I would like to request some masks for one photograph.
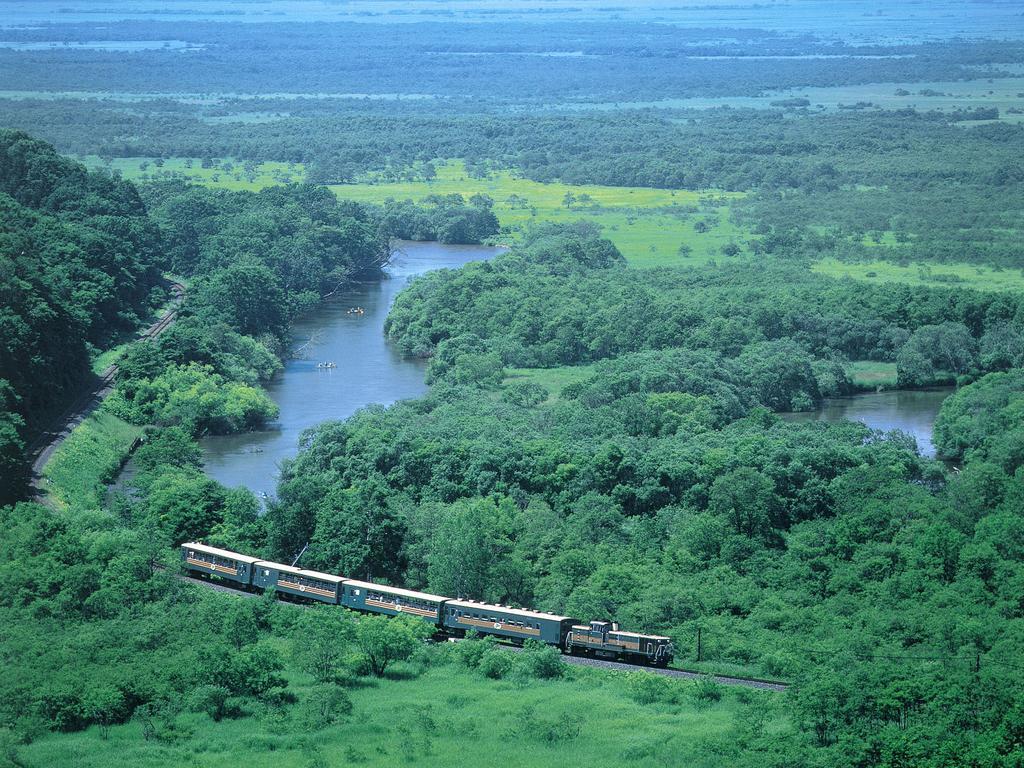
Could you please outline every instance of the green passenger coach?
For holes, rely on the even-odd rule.
[[[442,607],[447,598],[432,594],[356,580],[345,580],[341,597],[341,604],[350,609],[390,615],[406,614],[421,618],[434,625],[440,626],[442,618]]]
[[[473,631],[483,634],[510,638],[518,642],[533,639],[549,644],[561,646],[566,635],[576,619],[570,617],[467,600],[448,600],[444,606],[444,626],[452,630]]]
[[[213,576],[233,581],[246,586],[252,583],[252,573],[254,565],[259,559],[195,542],[181,544],[181,556],[186,569],[206,577]]]
[[[266,561],[257,561],[254,566],[253,585],[264,590],[273,587],[279,594],[336,605],[338,605],[341,587],[345,580],[337,576]]]

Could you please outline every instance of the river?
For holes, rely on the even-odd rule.
[[[793,422],[805,422],[816,421],[837,422],[845,419],[864,423],[868,427],[885,431],[899,430],[914,437],[923,456],[935,457],[935,448],[932,442],[933,426],[942,403],[954,390],[950,387],[923,390],[893,391],[863,394],[826,400],[820,408],[810,412],[781,414],[785,420]]]
[[[424,360],[403,357],[384,339],[383,325],[392,302],[411,276],[442,268],[456,268],[469,262],[488,259],[501,252],[501,248],[402,242],[386,277],[382,281],[356,285],[324,302],[315,311],[293,323],[293,341],[296,349],[303,348],[300,357],[286,361],[283,372],[267,385],[267,392],[280,408],[280,417],[263,431],[201,439],[206,474],[229,487],[245,486],[257,493],[275,494],[281,461],[296,455],[301,432],[324,421],[346,418],[364,406],[375,403],[387,404],[425,394]],[[327,361],[337,363],[337,369],[318,369],[317,363]],[[362,315],[348,312],[357,307],[364,309]]]

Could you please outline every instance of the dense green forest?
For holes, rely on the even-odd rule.
[[[13,9],[0,39],[0,240],[0,553],[0,766],[107,765],[470,765],[500,753],[510,767],[613,760],[622,765],[1005,768],[1024,764],[1024,300],[1017,289],[1024,264],[1024,52],[1017,4],[804,3],[759,5],[653,2],[627,8],[598,3],[268,4],[223,0],[109,7],[68,0]],[[213,591],[180,581],[176,544],[193,539],[303,567],[451,595],[611,621],[673,638],[679,667],[788,682],[778,693],[563,664],[556,649],[528,643],[519,653],[488,640],[433,644],[422,624]],[[218,483],[204,464],[207,436],[240,436],[284,418],[273,388],[301,365],[343,399],[356,340],[331,374],[304,358],[296,328],[358,284],[383,284],[398,240],[510,246],[492,259],[409,278],[380,329],[394,358],[421,366],[425,395],[384,406],[375,392],[353,416],[305,431],[268,496]],[[846,420],[795,420],[875,387],[946,393],[931,443]],[[32,485],[26,448],[108,363],[117,363],[116,387]],[[133,339],[168,306],[170,280],[187,287],[173,324],[150,342]],[[355,328],[364,308],[345,304],[340,312]]]
[[[62,405],[88,372],[91,351],[103,348],[134,327],[164,296],[155,266],[159,257],[159,234],[134,186],[101,173],[87,172],[85,168],[60,156],[49,146],[20,132],[0,131],[0,298],[0,396],[3,406],[0,434],[0,468],[3,478],[0,500],[17,498],[17,488],[25,481],[22,457],[29,428],[37,426]]]

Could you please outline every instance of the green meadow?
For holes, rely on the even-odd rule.
[[[389,182],[370,177],[355,183],[329,186],[339,198],[380,205],[388,199],[420,201],[431,195],[488,195],[495,201],[494,209],[503,230],[500,240],[512,244],[531,223],[589,221],[599,225],[634,267],[694,266],[744,257],[755,234],[731,220],[729,203],[744,193],[545,183],[525,179],[508,170],[493,172],[482,178],[471,177],[460,159],[435,164],[436,178]],[[92,167],[107,167],[136,182],[175,177],[218,188],[255,191],[276,184],[304,181],[306,169],[300,164],[269,162],[253,164],[218,158],[204,168],[199,158],[169,158],[158,166],[153,158],[121,158],[106,162],[92,156],[82,160]],[[962,263],[935,265],[902,265],[882,260],[848,262],[825,257],[815,262],[811,269],[830,276],[882,282],[888,281],[919,285],[955,284],[987,291],[1024,291],[1024,272]],[[864,245],[896,244],[893,234],[886,231],[877,242],[865,237]]]
[[[1024,291],[1024,271],[961,263],[935,264],[916,264],[900,265],[892,262],[880,260],[860,262],[848,262],[830,258],[818,260],[812,267],[814,271],[834,277],[877,282],[899,282],[914,285],[952,285],[990,291]]]
[[[891,389],[895,388],[897,384],[897,363],[864,360],[862,361],[852,361],[846,364],[846,372],[852,382],[857,389],[864,390]]]
[[[90,168],[106,168],[136,182],[153,181],[166,178],[181,178],[199,184],[236,191],[242,190],[256,191],[272,185],[304,181],[306,168],[301,164],[268,161],[259,163],[248,163],[225,158],[216,159],[205,168],[200,158],[175,158],[159,159],[148,157],[130,157],[103,159],[96,156],[86,156],[79,159]]]
[[[520,383],[524,383],[540,385],[548,392],[547,403],[551,403],[560,399],[560,394],[566,386],[584,380],[593,374],[595,366],[591,365],[566,366],[543,369],[535,368],[515,368],[507,369],[505,378],[503,382],[503,388]]]
[[[196,768],[254,768],[351,766],[442,765],[458,768],[500,765],[504,768],[561,768],[568,765],[613,763],[618,766],[682,765],[693,766],[720,765],[738,757],[743,739],[784,736],[791,728],[781,711],[779,694],[717,688],[709,698],[701,695],[701,683],[670,680],[669,701],[642,704],[631,698],[628,674],[573,668],[564,680],[496,681],[454,665],[431,667],[420,676],[404,680],[401,668],[389,679],[369,681],[349,690],[352,712],[328,727],[316,727],[303,714],[310,689],[307,680],[290,681],[300,700],[298,706],[282,710],[268,705],[249,718],[214,722],[204,714],[183,713],[157,722],[148,734],[142,719],[106,729],[95,727],[80,733],[50,735],[17,750],[19,764],[27,767],[64,765],[79,768],[158,768],[187,765]]]
[[[742,193],[730,193],[535,182],[506,171],[493,172],[485,178],[471,178],[461,160],[436,164],[436,179],[394,182],[373,179],[330,187],[340,199],[379,204],[389,199],[418,201],[430,195],[460,194],[467,198],[475,194],[488,194],[495,202],[495,212],[505,232],[503,239],[512,242],[530,223],[586,221],[597,223],[634,266],[694,265],[725,257],[721,249],[733,242],[742,250],[751,233],[730,221],[728,202]],[[121,158],[105,163],[94,156],[83,160],[92,167],[106,166],[137,182],[176,176],[223,189],[256,191],[270,185],[304,180],[305,170],[301,165],[269,162],[247,165],[236,161],[219,159],[205,169],[199,159],[169,158],[159,167],[152,158]]]

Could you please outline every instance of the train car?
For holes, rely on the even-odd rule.
[[[341,589],[345,580],[341,577],[267,561],[257,561],[254,566],[253,586],[265,590],[273,587],[280,595],[310,600],[335,605],[339,604]]]
[[[253,567],[259,559],[195,542],[183,543],[180,548],[183,563],[186,570],[197,575],[212,576],[233,581],[245,586],[252,585]]]
[[[356,580],[345,580],[342,591],[341,604],[350,609],[389,615],[407,614],[421,618],[433,625],[441,626],[443,606],[448,598],[441,596]]]
[[[554,645],[562,646],[565,636],[578,620],[570,617],[467,600],[448,600],[444,606],[444,626],[452,630],[473,631],[483,634],[509,638],[520,642],[530,638]]]
[[[577,655],[590,655],[664,667],[670,663],[673,657],[674,649],[670,638],[663,636],[649,635],[619,630],[617,624],[604,621],[592,621],[587,625],[573,625],[565,640],[565,650],[569,653]]]

